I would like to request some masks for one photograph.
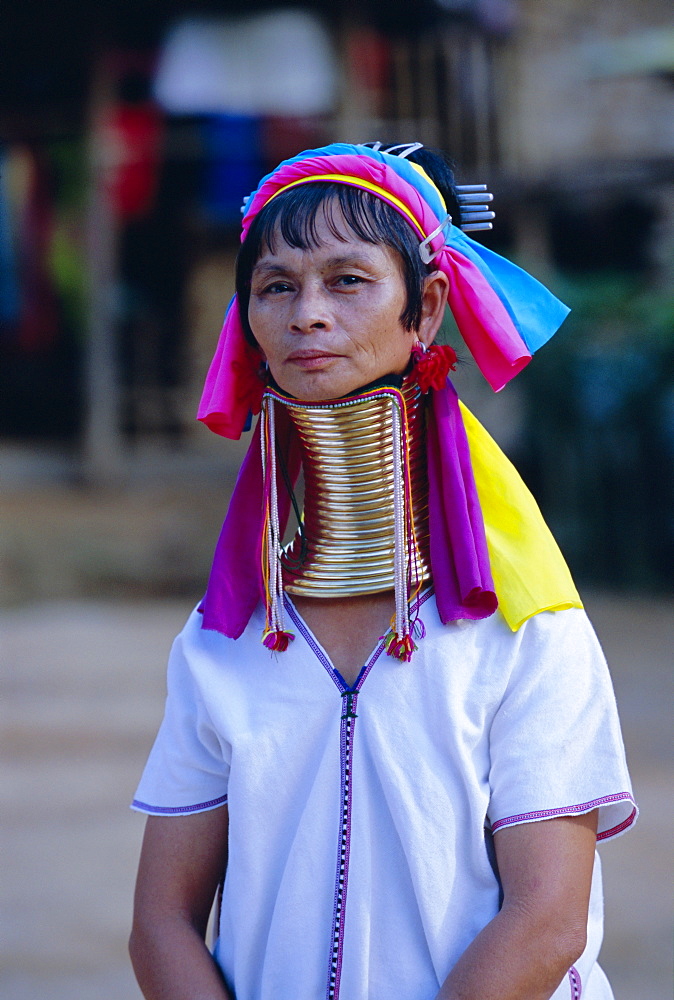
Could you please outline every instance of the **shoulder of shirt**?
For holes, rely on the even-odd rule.
[[[584,609],[576,607],[545,611],[541,611],[527,619],[515,630],[511,629],[498,609],[495,613],[485,618],[476,620],[462,619],[444,624],[440,621],[434,597],[420,611],[420,618],[437,634],[442,634],[443,630],[448,634],[472,634],[491,635],[507,641],[510,639],[516,642],[525,636],[534,633],[541,635],[566,631],[593,631],[592,625]]]

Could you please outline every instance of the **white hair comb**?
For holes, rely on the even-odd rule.
[[[478,184],[474,185],[456,185],[457,198],[461,211],[461,223],[460,228],[465,232],[481,230],[491,230],[493,226],[492,221],[495,217],[495,212],[488,207],[493,200],[493,195],[487,191],[487,184]]]

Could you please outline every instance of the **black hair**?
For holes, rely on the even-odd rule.
[[[319,244],[316,220],[320,210],[331,233],[338,239],[343,239],[343,224],[359,239],[371,244],[387,246],[399,256],[406,289],[406,303],[400,318],[401,323],[406,330],[418,330],[421,320],[424,280],[433,267],[424,265],[419,254],[419,236],[397,210],[383,200],[360,188],[336,182],[313,181],[289,189],[273,199],[255,217],[237,257],[236,268],[236,288],[240,314],[246,339],[254,346],[256,342],[248,321],[248,310],[253,267],[266,247],[274,253],[276,240],[280,238],[292,247],[303,250],[315,249]],[[455,222],[460,221],[460,211],[457,199],[452,168],[443,155],[422,147],[408,157],[422,167],[438,187]]]

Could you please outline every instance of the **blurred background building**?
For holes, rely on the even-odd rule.
[[[227,444],[215,451],[193,419],[200,386],[229,296],[241,201],[268,166],[304,147],[327,140],[420,140],[448,151],[463,182],[488,181],[496,196],[497,224],[484,240],[519,261],[553,287],[575,310],[556,340],[504,396],[492,399],[467,370],[462,389],[515,460],[537,496],[580,580],[618,587],[671,589],[674,552],[674,25],[670,0],[467,0],[316,0],[300,4],[180,0],[24,1],[3,12],[0,72],[0,439],[6,480],[23,476],[110,489],[132,482],[159,453],[181,456],[193,471],[222,460]],[[17,592],[17,553],[5,542],[4,577]]]

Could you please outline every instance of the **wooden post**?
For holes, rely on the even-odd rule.
[[[88,188],[86,226],[86,255],[88,310],[87,336],[85,351],[85,415],[83,445],[83,468],[85,479],[93,485],[117,485],[123,472],[123,445],[120,424],[120,389],[119,366],[116,347],[115,312],[117,241],[116,222],[110,198],[110,174],[115,168],[117,151],[111,147],[106,128],[106,114],[113,101],[113,80],[103,58],[96,67],[92,88],[88,141]]]

